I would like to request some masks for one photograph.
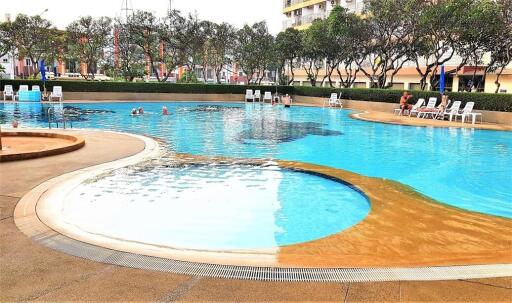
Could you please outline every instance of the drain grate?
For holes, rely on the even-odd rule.
[[[149,270],[206,277],[211,277],[231,279],[270,281],[299,281],[322,282],[366,282],[389,281],[422,281],[468,279],[512,276],[512,264],[477,265],[415,268],[285,268],[238,266],[198,263],[161,258],[118,251],[92,245],[69,238],[60,234],[55,233],[44,237],[31,237],[37,242],[47,247],[78,257],[113,265]]]

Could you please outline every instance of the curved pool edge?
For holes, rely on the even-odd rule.
[[[366,220],[347,231],[318,240],[300,244],[281,247],[279,252],[247,252],[209,254],[209,260],[203,252],[192,257],[189,251],[183,252],[181,259],[174,251],[173,259],[149,256],[152,252],[145,251],[127,252],[124,245],[112,247],[102,247],[73,239],[50,228],[41,222],[36,211],[37,203],[42,196],[49,193],[52,186],[76,174],[83,174],[89,177],[100,174],[99,169],[106,170],[138,163],[151,157],[151,153],[158,153],[158,146],[153,139],[136,136],[151,144],[150,148],[147,144],[145,150],[137,155],[117,161],[86,168],[72,173],[63,175],[43,183],[30,192],[20,200],[15,211],[15,223],[22,232],[34,240],[48,247],[77,256],[101,262],[127,266],[184,273],[201,272],[196,274],[220,277],[249,278],[266,279],[256,273],[276,273],[274,280],[293,280],[293,275],[308,272],[306,280],[317,281],[319,276],[327,277],[324,281],[347,279],[343,281],[359,281],[377,273],[382,273],[372,278],[375,282],[385,276],[385,280],[408,279],[403,275],[410,275],[411,279],[450,279],[450,273],[460,272],[452,276],[456,279],[507,276],[512,276],[511,257],[502,255],[490,262],[489,257],[478,253],[468,256],[474,262],[464,262],[468,259],[451,257],[438,264],[425,262],[405,264],[391,260],[384,262],[387,258],[372,258],[371,254],[382,249],[374,245],[369,259],[363,256],[369,245],[362,245],[356,254],[351,255],[336,245],[331,246],[330,242],[334,241],[347,247],[357,246],[347,234],[358,234],[361,239],[361,225],[367,225]],[[304,163],[300,169],[315,167],[324,175],[329,168]],[[178,155],[184,159],[213,161],[205,157],[186,155]],[[357,182],[358,178],[368,178],[349,172],[342,171],[345,177],[352,178]],[[295,167],[297,162],[287,161],[279,161],[282,166]],[[437,276],[424,276],[431,271],[433,267],[441,270]],[[510,221],[505,221],[504,231],[511,231]],[[315,256],[311,254],[311,250],[322,253]],[[345,263],[340,262],[339,254],[345,259]],[[373,242],[371,238],[366,240],[366,244]],[[419,256],[412,253],[411,257],[415,259]],[[472,216],[483,216],[478,214],[468,214]],[[240,272],[240,266],[247,269]],[[375,194],[370,193],[369,197],[373,198]],[[363,262],[355,264],[356,259]],[[448,264],[457,266],[444,266]],[[475,264],[469,266],[463,264]],[[303,260],[308,259],[309,263]]]

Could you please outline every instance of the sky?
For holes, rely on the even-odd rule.
[[[199,18],[217,22],[227,22],[240,27],[247,23],[251,23],[266,20],[271,33],[276,34],[281,30],[283,18],[282,11],[282,0],[172,0],[173,9],[177,9],[183,12],[197,12]],[[42,16],[49,19],[59,28],[63,28],[72,21],[81,16],[104,16],[115,17],[120,15],[123,0],[0,0],[1,13],[0,20],[4,19],[4,13],[10,13],[12,18],[21,13],[30,15],[41,14],[44,10],[49,9]],[[128,0],[134,9],[138,9],[151,11],[160,16],[164,15],[169,6],[169,0]]]

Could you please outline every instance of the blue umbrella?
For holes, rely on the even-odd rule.
[[[41,61],[40,59],[39,65],[39,69],[41,73],[41,78],[43,82],[47,81],[46,76],[46,71],[44,59],[42,59]]]
[[[441,94],[444,94],[445,90],[445,72],[444,65],[441,66],[440,81],[440,90]]]

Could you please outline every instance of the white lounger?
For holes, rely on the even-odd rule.
[[[417,102],[412,108],[409,112],[409,116],[412,116],[413,113],[415,113],[417,114],[419,109],[422,107],[425,102],[425,99],[423,98],[419,98]],[[396,112],[400,113],[401,111],[400,107],[399,109],[395,109],[395,115],[398,113]]]
[[[3,96],[3,100],[6,101],[6,98],[10,98],[13,102],[15,99],[15,97],[12,85],[5,85],[4,87]]]
[[[249,102],[254,102],[254,98],[253,91],[251,89],[247,89],[249,90],[246,90],[245,101],[247,102],[251,101]]]
[[[60,103],[61,101],[62,103],[63,97],[62,87],[60,86],[55,86],[54,85],[53,90],[49,97],[49,101],[52,101],[54,99],[59,99]]]
[[[266,92],[264,93],[263,102],[266,102],[268,100],[271,104],[272,100],[272,93],[270,92]]]
[[[420,119],[423,114],[423,118],[426,118],[427,115],[435,113],[434,109],[435,109],[437,102],[437,98],[435,97],[430,97],[426,107],[424,108],[420,108],[418,111],[418,115],[416,116]]]
[[[455,101],[450,108],[445,109],[444,113],[441,113],[437,116],[442,120],[444,120],[445,116],[449,116],[449,121],[451,121],[453,117],[453,115],[459,112],[461,104],[461,101]]]
[[[254,97],[254,102],[261,102],[261,91],[259,90],[255,90]]]

